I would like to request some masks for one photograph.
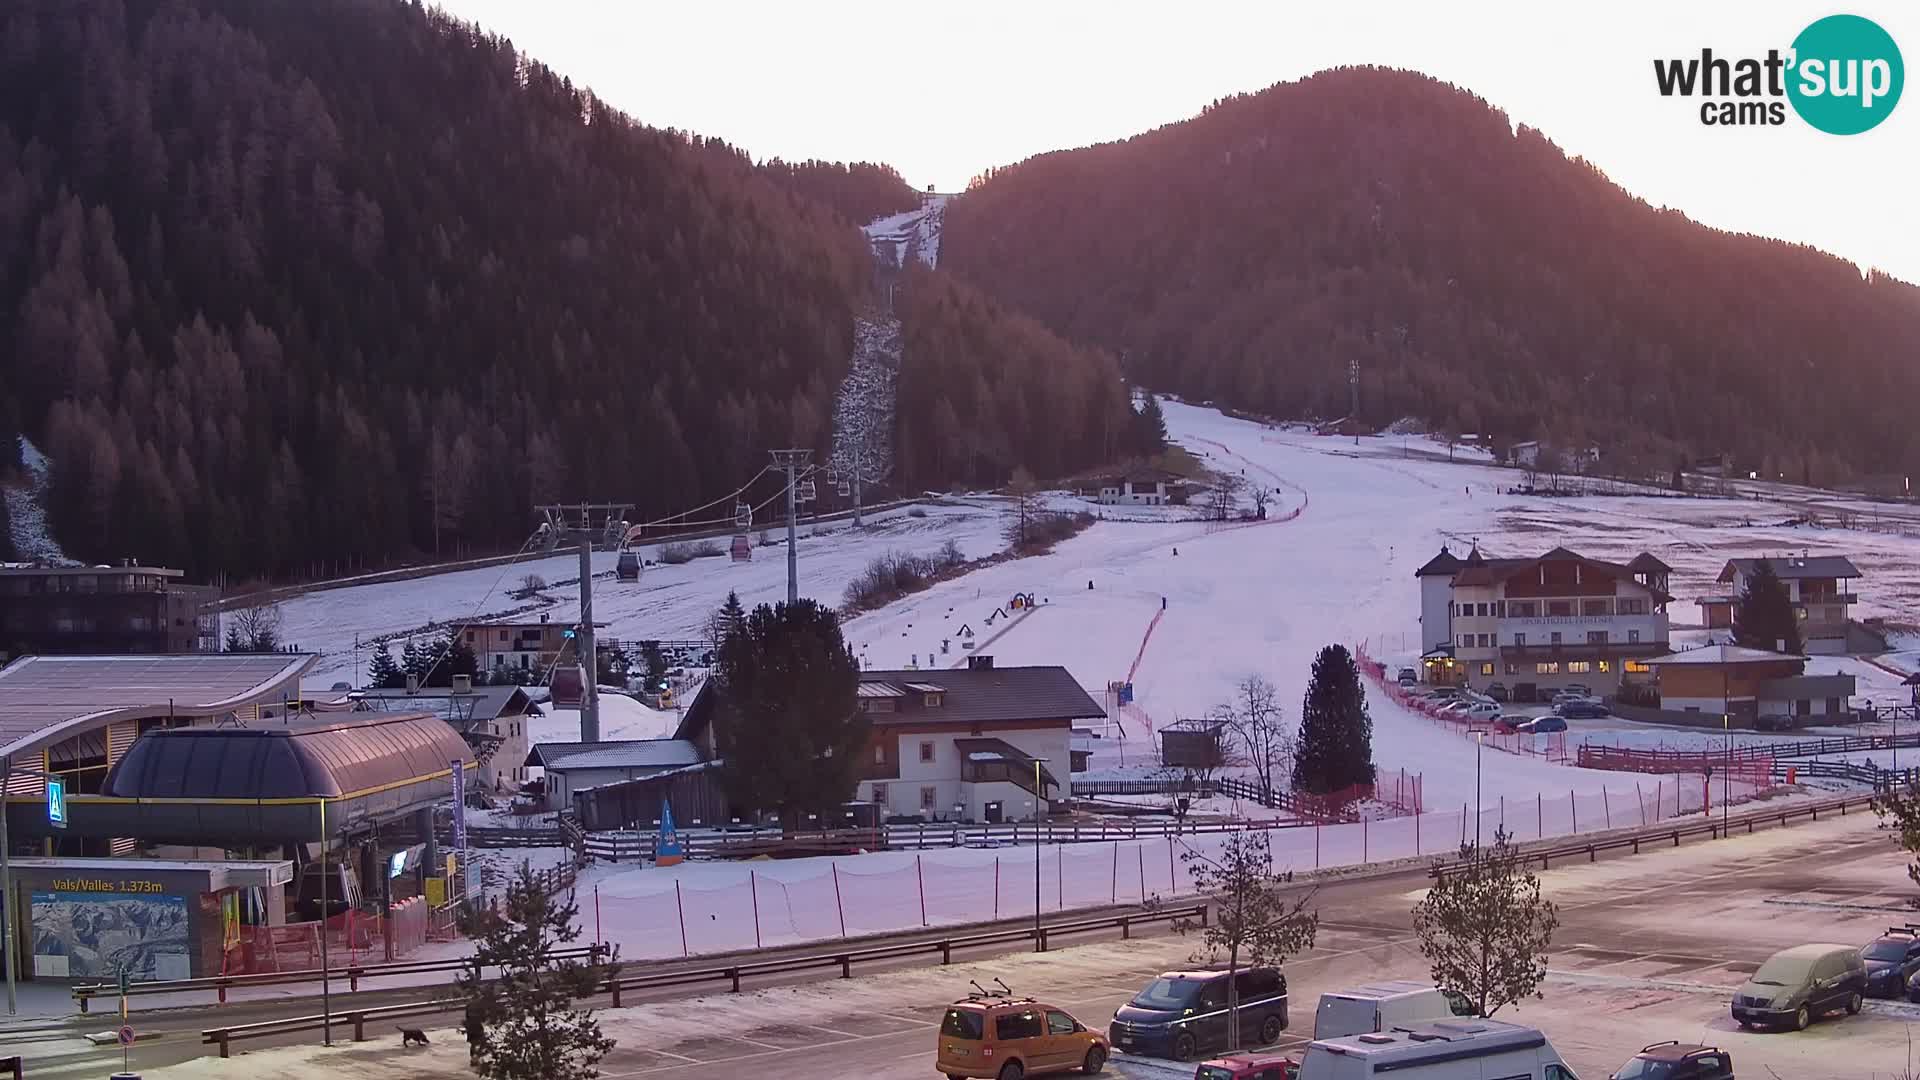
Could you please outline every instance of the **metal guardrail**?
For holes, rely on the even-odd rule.
[[[623,992],[656,988],[726,982],[730,992],[738,993],[742,978],[837,967],[843,978],[852,978],[854,964],[939,952],[942,965],[951,964],[953,950],[1030,940],[1035,941],[1035,951],[1045,952],[1052,937],[1117,928],[1129,940],[1134,926],[1157,923],[1174,923],[1193,918],[1202,928],[1208,924],[1208,907],[1203,903],[1059,923],[1028,926],[955,937],[919,940],[768,961],[609,979],[603,990],[611,995],[613,1007],[621,1007]]]
[[[852,978],[854,964],[938,953],[943,964],[950,964],[954,950],[1029,940],[1043,953],[1053,937],[1118,928],[1127,940],[1136,926],[1196,920],[1203,927],[1209,923],[1206,904],[1193,904],[987,932],[850,949],[787,958],[698,969],[678,969],[642,975],[610,978],[599,991],[611,995],[613,1007],[621,1007],[623,993],[666,987],[727,983],[731,992],[739,992],[742,978],[838,968],[842,978]],[[449,998],[373,1008],[343,1010],[331,1016],[311,1015],[202,1030],[202,1044],[219,1046],[219,1056],[229,1057],[232,1042],[324,1029],[343,1025],[352,1027],[354,1041],[364,1041],[367,1022],[449,1012],[464,1009],[464,999]]]
[[[1874,796],[1854,796],[1733,815],[1725,820],[1707,820],[1686,824],[1649,828],[1630,833],[1525,850],[1522,854],[1525,862],[1540,861],[1542,869],[1549,868],[1551,861],[1585,854],[1592,863],[1599,852],[1629,848],[1637,855],[1642,846],[1668,841],[1676,848],[1682,839],[1705,835],[1716,839],[1740,829],[1752,834],[1756,824],[1775,822],[1785,828],[1797,817],[1817,821],[1821,811],[1836,812],[1844,816],[1849,809],[1871,809]],[[1460,870],[1466,864],[1460,860],[1436,862],[1429,872],[1436,879]]]
[[[227,976],[208,976],[176,980],[132,982],[125,991],[129,996],[213,990],[224,1003],[226,991],[250,987],[346,980],[350,992],[358,992],[360,980],[397,975],[442,972],[468,973],[475,970],[474,957],[440,960],[345,966],[324,971],[317,968]],[[89,1012],[92,998],[116,998],[120,992],[116,983],[74,985],[70,991],[83,1013]],[[547,954],[551,961],[584,960],[595,963],[607,950],[602,945],[553,950]]]

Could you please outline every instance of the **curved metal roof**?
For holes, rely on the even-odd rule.
[[[141,656],[26,656],[0,669],[0,755],[17,755],[120,720],[173,714],[185,716],[217,715],[277,699],[290,690],[297,694],[298,679],[318,658],[302,654],[190,654]]]
[[[139,738],[107,775],[101,795],[137,799],[224,799],[265,800],[351,798],[450,775],[455,760],[468,767],[473,755],[463,738],[439,718],[428,714],[357,716],[353,719],[255,727],[198,727],[151,731]]]

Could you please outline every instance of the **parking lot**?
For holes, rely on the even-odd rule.
[[[1500,1012],[1500,1018],[1541,1026],[1582,1077],[1605,1077],[1643,1044],[1665,1039],[1712,1041],[1730,1051],[1741,1076],[1868,1078],[1898,1076],[1907,1069],[1908,1026],[1920,1018],[1920,1007],[1874,1001],[1860,1017],[1829,1019],[1802,1033],[1741,1032],[1727,1015],[1727,996],[1765,957],[1780,948],[1809,941],[1865,942],[1906,917],[1905,899],[1914,894],[1899,854],[1871,817],[1856,814],[1808,825],[1554,869],[1542,878],[1562,912],[1545,999]],[[933,1029],[944,1004],[966,992],[968,979],[1002,978],[1017,992],[1043,998],[1100,1027],[1147,977],[1188,963],[1197,943],[1169,935],[989,960],[658,1003],[602,1014],[620,1046],[603,1065],[604,1076],[681,1078],[756,1074],[798,1079],[857,1075],[874,1080],[932,1076]],[[1320,992],[1383,978],[1421,978],[1426,967],[1408,928],[1408,912],[1425,880],[1418,874],[1324,885],[1319,902],[1326,919],[1317,949],[1286,964],[1293,995],[1293,1027],[1283,1045],[1300,1045],[1311,1024],[1312,1003]],[[468,1076],[457,1034],[447,1031],[430,1051],[403,1056],[389,1046],[334,1051],[273,1050],[217,1065],[201,1062],[147,1074],[151,1077],[255,1076],[270,1063],[276,1076]],[[1119,1060],[1108,1070],[1115,1076],[1166,1077],[1170,1072]]]

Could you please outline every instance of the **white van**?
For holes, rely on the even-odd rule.
[[[1421,1027],[1314,1041],[1304,1052],[1297,1080],[1358,1080],[1389,1074],[1396,1080],[1480,1080],[1484,1077],[1518,1080],[1579,1080],[1542,1033],[1536,1029],[1488,1019],[1442,1020]]]
[[[1458,1015],[1445,992],[1431,985],[1409,979],[1370,984],[1351,989],[1323,994],[1319,1000],[1312,1034],[1316,1040],[1415,1026],[1430,1021],[1447,1019]]]

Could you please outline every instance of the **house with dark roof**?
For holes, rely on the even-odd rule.
[[[1760,563],[1767,562],[1786,588],[1799,621],[1806,651],[1813,654],[1839,654],[1849,652],[1848,644],[1852,605],[1859,602],[1849,583],[1864,576],[1845,556],[1813,556],[1803,555],[1768,559],[1742,558],[1728,560],[1716,580],[1721,590],[1697,600],[1709,629],[1731,629],[1734,609]]]
[[[379,688],[353,692],[351,696],[356,711],[427,712],[436,714],[463,737],[484,767],[476,781],[499,793],[514,793],[527,778],[528,717],[542,715],[522,687],[511,685],[474,687],[468,680],[455,687],[408,690],[401,688]]]
[[[667,772],[702,765],[704,761],[700,747],[687,739],[643,739],[595,742],[543,743],[534,745],[524,758],[524,765],[545,770],[547,808],[561,811],[574,806],[573,792],[602,785],[651,777]]]
[[[864,752],[856,800],[877,803],[885,815],[920,815],[930,820],[1013,821],[1048,813],[1069,795],[1074,721],[1104,718],[1105,712],[1063,666],[994,667],[990,656],[974,655],[963,669],[861,671],[855,706],[871,723],[870,741]],[[716,696],[709,681],[690,704],[675,737],[695,742],[709,758],[715,755]]]
[[[1807,657],[1720,643],[1686,650],[1647,661],[1656,670],[1661,709],[1726,717],[1733,727],[1786,727],[1833,721],[1851,712],[1850,699],[1857,689],[1853,674],[1805,675]]]
[[[1627,679],[1651,680],[1645,660],[1668,652],[1668,584],[1671,568],[1647,552],[1625,563],[1590,558],[1561,546],[1531,558],[1489,558],[1475,546],[1462,558],[1445,549],[1415,572],[1421,588],[1423,661],[1427,681],[1466,684],[1480,689],[1499,681],[1521,697],[1579,683],[1604,693]]]

